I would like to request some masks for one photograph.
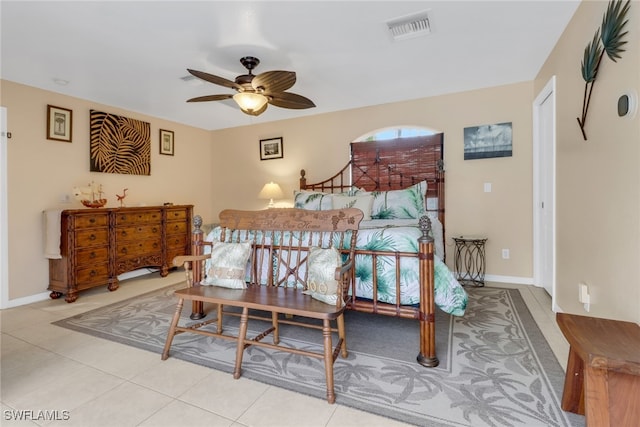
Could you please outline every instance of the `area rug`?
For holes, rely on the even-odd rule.
[[[485,288],[468,288],[469,304],[464,317],[452,317],[439,311],[436,319],[438,368],[424,368],[416,362],[418,347],[418,324],[414,320],[351,312],[346,313],[347,337],[349,355],[347,359],[338,358],[335,365],[336,403],[419,426],[584,426],[584,417],[562,411],[560,407],[564,373],[527,308],[518,289]],[[55,322],[56,325],[161,354],[169,324],[177,302],[172,292],[183,285],[176,285]],[[323,399],[326,393],[323,361],[255,346],[245,350],[242,376]],[[235,345],[232,341],[181,333],[175,337],[170,356],[231,373],[235,358]],[[292,347],[321,348],[322,339],[311,335],[316,331],[284,325],[281,331],[281,340]],[[225,331],[233,335],[237,329],[237,317],[229,316]],[[181,322],[188,322],[189,309],[185,308]],[[209,308],[209,316],[215,315],[215,308]]]

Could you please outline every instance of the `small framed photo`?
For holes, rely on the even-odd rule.
[[[51,140],[62,141],[72,143],[72,110],[67,109],[50,105],[47,105],[47,139]]]
[[[283,140],[282,136],[277,138],[265,139],[260,140],[260,159],[265,160],[283,158]]]
[[[174,156],[174,132],[172,131],[160,129],[160,154]]]

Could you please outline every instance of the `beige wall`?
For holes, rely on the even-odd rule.
[[[608,2],[600,1],[583,1],[546,63],[535,80],[535,93],[541,90],[553,75],[557,77],[557,302],[563,311],[581,314],[640,322],[640,167],[640,121],[638,113],[633,120],[617,117],[617,98],[631,88],[637,92],[640,85],[640,2],[634,1],[630,9],[626,50],[616,63],[604,56],[596,79],[589,108],[586,126],[588,140],[584,141],[576,120],[581,114],[584,86],[580,71],[584,49],[600,25]],[[590,313],[586,313],[577,299],[578,285],[581,281],[588,284],[591,295]]]
[[[500,87],[319,115],[290,120],[223,130],[214,132],[214,208],[216,212],[227,207],[252,209],[265,207],[267,202],[256,199],[263,184],[274,179],[290,197],[298,185],[299,170],[304,167],[310,182],[328,178],[346,164],[349,158],[349,142],[375,129],[400,125],[427,127],[444,132],[446,183],[446,225],[448,254],[453,253],[451,236],[463,234],[484,234],[490,239],[487,243],[487,275],[492,276],[506,276],[510,280],[531,281],[532,274],[532,112],[533,90],[532,82]],[[513,122],[514,144],[513,157],[463,161],[463,127],[501,122]],[[283,136],[284,159],[260,161],[258,149],[260,139]],[[508,261],[501,258],[501,248],[510,248],[511,257]],[[492,183],[493,192],[484,194],[483,185],[486,181]],[[452,264],[452,256],[448,256],[448,263]]]
[[[206,131],[155,118],[6,81],[0,81],[1,106],[6,107],[8,128],[12,135],[8,142],[8,158],[9,284],[9,300],[40,294],[46,291],[48,284],[48,262],[44,257],[42,211],[53,208],[73,209],[82,207],[81,203],[73,199],[71,203],[60,203],[60,197],[71,194],[73,186],[84,186],[93,181],[103,185],[109,208],[119,206],[115,194],[122,194],[123,188],[129,188],[125,201],[128,206],[161,204],[168,201],[177,204],[194,204],[196,210],[206,216],[211,216],[211,181],[212,171],[210,161],[212,154],[211,133]],[[151,176],[122,175],[89,172],[89,109],[96,109],[149,122],[151,126]],[[73,110],[73,143],[46,140],[46,118],[47,104]],[[159,128],[175,131],[175,156],[159,155]]]
[[[80,207],[79,203],[59,204],[59,197],[70,192],[72,187],[94,181],[103,184],[110,206],[116,206],[115,194],[128,187],[128,204],[192,203],[205,222],[215,222],[219,211],[226,208],[262,209],[267,203],[256,196],[265,182],[273,180],[279,183],[290,198],[297,187],[300,169],[305,168],[310,181],[323,179],[336,172],[349,160],[349,141],[373,130],[398,125],[426,127],[444,132],[445,138],[447,250],[452,254],[451,235],[486,234],[489,239],[487,246],[487,275],[496,279],[529,282],[532,276],[531,107],[533,96],[533,82],[529,82],[462,93],[289,120],[209,132],[9,82],[2,80],[2,105],[8,107],[8,124],[13,136],[9,143],[9,233],[10,300],[45,293],[48,285],[48,263],[43,257],[42,210],[55,207],[72,208]],[[152,133],[152,176],[113,175],[89,172],[88,154],[89,112],[93,108],[151,122]],[[463,160],[463,127],[512,121],[514,136],[514,157],[467,161]],[[45,137],[47,103],[74,110],[73,143],[49,141]],[[284,137],[284,159],[259,161],[259,139]],[[158,155],[158,128],[175,131],[176,152],[174,157]],[[511,260],[502,260],[500,254],[502,247],[511,249]],[[493,193],[483,193],[484,182],[492,183]]]

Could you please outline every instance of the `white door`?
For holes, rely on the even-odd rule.
[[[534,117],[534,150],[534,231],[534,283],[538,286],[542,286],[552,298],[552,308],[556,312],[555,293],[555,149],[556,145],[555,136],[556,109],[555,104],[555,75],[536,98],[533,105]]]
[[[7,150],[7,116],[5,107],[0,107],[0,308],[6,308],[8,305],[8,223],[7,190]]]

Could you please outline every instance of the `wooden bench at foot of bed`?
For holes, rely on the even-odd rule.
[[[167,358],[175,335],[186,332],[236,341],[236,355],[233,377],[240,378],[244,349],[254,345],[321,359],[325,366],[327,397],[329,403],[335,403],[333,364],[339,354],[347,358],[346,337],[343,316],[354,264],[354,250],[358,226],[363,216],[362,211],[351,208],[318,212],[295,209],[272,209],[264,211],[248,211],[226,210],[220,214],[222,232],[220,242],[212,244],[212,251],[224,254],[210,270],[220,281],[211,286],[204,280],[202,263],[211,256],[203,254],[203,248],[207,243],[201,240],[202,233],[195,232],[195,255],[175,257],[174,264],[185,267],[187,275],[187,288],[175,292],[178,302],[168,333],[162,356],[163,361]],[[280,346],[280,324],[290,324],[322,331],[323,352]],[[184,300],[191,301],[195,305],[197,317],[205,317],[203,303],[213,304],[217,311],[216,315],[197,323],[179,325]],[[223,315],[241,316],[237,335],[223,334]],[[247,337],[248,323],[256,319],[266,321],[269,327],[254,337]],[[239,248],[244,248],[249,264],[245,258],[230,267],[230,260]],[[220,286],[227,283],[229,276],[235,285],[246,288],[229,288]],[[334,348],[332,340],[332,332],[337,332],[338,339]],[[321,321],[314,323],[303,322],[294,317]],[[270,335],[273,343],[261,341]],[[210,324],[216,324],[215,330],[205,328]],[[198,232],[201,219],[194,221]],[[228,306],[239,310],[224,310]],[[189,271],[193,265],[193,276]]]

